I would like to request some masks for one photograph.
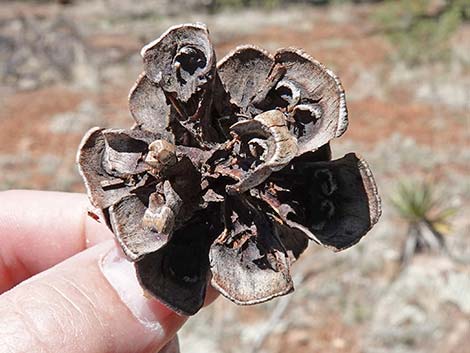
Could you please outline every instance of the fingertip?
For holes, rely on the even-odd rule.
[[[100,268],[104,276],[114,289],[122,301],[130,310],[139,322],[148,329],[156,331],[165,331],[165,333],[174,332],[184,323],[186,317],[179,315],[155,299],[145,294],[138,281],[133,264],[124,258],[122,252],[114,248],[103,256],[100,262]]]
[[[219,294],[219,292],[213,287],[209,283],[207,287],[205,300],[204,302],[204,306],[210,305],[212,303],[218,298]]]
[[[22,337],[21,341],[35,341],[35,337],[40,337],[44,351],[76,353],[85,351],[98,353],[111,351],[117,353],[140,352],[156,352],[172,339],[187,318],[178,315],[154,299],[146,297],[137,281],[132,264],[120,256],[114,241],[110,240],[82,252],[44,272],[29,279],[0,296],[0,347],[5,346],[12,347],[12,351],[22,351],[18,337]],[[4,332],[9,327],[19,327],[14,337]]]
[[[107,240],[115,238],[114,237],[113,233],[105,223],[104,218],[101,211],[93,209],[87,199],[84,204],[82,213],[84,218],[83,221],[84,226],[85,242],[85,247],[88,248]]]
[[[180,353],[180,349],[179,342],[177,334],[173,339],[168,342],[158,353]]]
[[[113,237],[112,233],[103,222],[99,223],[88,215],[89,202],[86,196],[82,194],[38,191],[12,190],[0,192],[0,294],[29,277],[43,271],[87,248]]]

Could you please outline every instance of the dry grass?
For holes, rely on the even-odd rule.
[[[370,163],[384,200],[384,214],[378,225],[359,245],[343,253],[335,254],[312,245],[307,254],[294,267],[294,273],[304,279],[290,297],[254,307],[238,307],[222,298],[190,320],[181,333],[183,351],[237,353],[255,349],[260,352],[381,353],[433,352],[460,353],[470,334],[468,285],[469,267],[435,255],[418,256],[404,272],[394,281],[406,227],[392,211],[388,200],[398,180],[411,177],[421,179],[431,177],[441,185],[449,202],[459,208],[448,242],[449,248],[461,257],[470,256],[470,152],[470,118],[469,109],[470,63],[468,56],[470,26],[462,27],[451,40],[453,57],[448,61],[411,69],[392,56],[395,49],[384,36],[371,30],[375,24],[368,19],[374,8],[370,5],[353,6],[347,5],[323,8],[288,8],[267,12],[221,13],[213,16],[178,9],[174,1],[159,0],[165,7],[146,0],[141,2],[120,1],[119,11],[108,11],[115,1],[93,0],[62,8],[57,5],[13,1],[3,4],[0,19],[2,34],[0,38],[0,61],[10,54],[10,44],[18,40],[14,27],[20,13],[28,17],[40,17],[45,29],[61,15],[77,24],[79,45],[87,57],[71,61],[71,77],[53,76],[53,81],[40,81],[24,88],[15,81],[0,79],[0,189],[31,188],[83,191],[74,163],[76,147],[85,130],[92,125],[125,127],[131,124],[126,98],[128,90],[142,68],[138,48],[147,41],[156,37],[170,24],[199,20],[208,22],[220,57],[237,44],[252,43],[270,49],[285,46],[300,46],[335,70],[342,79],[349,96],[351,125],[342,142],[334,143],[336,157],[349,150],[359,150]],[[277,309],[282,314],[270,321]]]

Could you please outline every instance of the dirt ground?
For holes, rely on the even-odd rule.
[[[147,42],[157,37],[171,24],[200,21],[209,26],[219,59],[240,44],[255,44],[268,50],[289,46],[300,47],[330,68],[340,77],[346,90],[351,125],[344,136],[332,144],[334,156],[338,157],[349,151],[358,152],[368,160],[375,175],[383,201],[382,220],[359,245],[343,253],[334,254],[313,245],[294,268],[298,285],[294,294],[256,307],[240,307],[222,299],[190,320],[180,334],[183,352],[254,352],[383,353],[427,352],[464,353],[470,342],[470,267],[438,254],[418,255],[404,272],[396,277],[398,260],[405,233],[405,226],[391,208],[389,200],[399,181],[407,179],[429,180],[444,194],[448,203],[460,209],[453,221],[453,233],[448,237],[449,248],[460,258],[470,258],[470,81],[470,25],[464,25],[452,36],[450,60],[411,67],[400,60],[397,50],[378,28],[373,19],[374,5],[337,5],[330,7],[290,7],[273,11],[251,10],[230,11],[211,15],[165,1],[143,2],[91,0],[64,7],[54,3],[4,2],[0,14],[0,190],[15,188],[42,189],[83,192],[84,188],[78,175],[74,160],[78,144],[85,131],[93,126],[126,127],[132,124],[127,108],[127,94],[142,68],[139,50]]]

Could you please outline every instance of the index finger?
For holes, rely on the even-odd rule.
[[[0,293],[4,292],[25,279],[50,267],[66,259],[90,246],[112,237],[110,230],[103,224],[99,223],[87,216],[89,204],[87,197],[82,194],[39,191],[5,191],[0,193]]]

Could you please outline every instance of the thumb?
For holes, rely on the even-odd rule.
[[[84,352],[97,353],[112,352],[121,353],[158,351],[172,338],[187,318],[178,315],[155,300],[145,297],[137,281],[132,264],[123,259],[111,240],[85,251],[26,281],[0,296],[0,347],[7,347],[7,352]]]

